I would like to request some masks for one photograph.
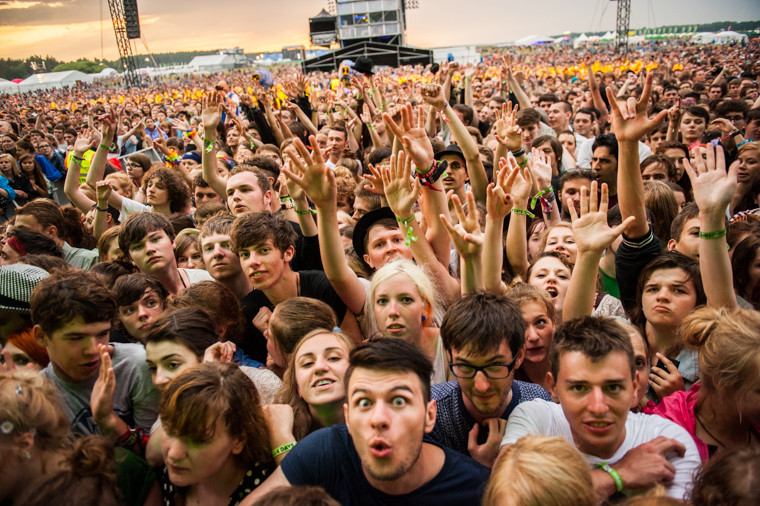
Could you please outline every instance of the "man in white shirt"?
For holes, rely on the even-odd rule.
[[[574,444],[594,469],[592,473],[595,490],[602,499],[621,493],[631,495],[660,483],[666,486],[670,497],[685,499],[691,486],[694,472],[701,463],[697,449],[690,435],[678,425],[655,415],[636,414],[628,412],[635,401],[635,393],[640,379],[635,370],[631,341],[625,330],[610,318],[586,317],[567,322],[557,330],[550,353],[551,367],[547,379],[553,398],[559,401],[559,405],[540,400],[519,404],[510,416],[502,446],[512,444],[527,434],[563,437]]]

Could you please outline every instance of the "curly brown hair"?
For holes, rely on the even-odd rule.
[[[141,187],[143,192],[147,194],[147,186],[153,179],[157,179],[166,187],[169,197],[170,213],[183,212],[186,208],[191,194],[190,189],[182,177],[175,171],[162,165],[155,164],[143,178]]]

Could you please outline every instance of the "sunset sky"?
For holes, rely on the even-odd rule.
[[[327,4],[326,0],[282,0],[278,1],[226,0],[211,2],[204,0],[138,0],[142,32],[150,49],[153,53],[224,48],[238,46],[249,52],[264,50],[278,50],[287,45],[308,44],[308,17],[316,14]],[[513,40],[532,34],[556,35],[566,31],[614,31],[616,3],[608,0],[535,0],[528,2],[497,0],[418,0],[420,9],[407,11],[407,43],[427,48],[454,45],[495,43]],[[33,54],[50,55],[61,60],[100,57],[102,32],[102,55],[109,60],[118,58],[107,0],[0,0],[0,57],[24,58]],[[739,21],[760,20],[760,0],[632,0],[631,28],[731,20]],[[147,52],[142,42],[137,40],[137,53]]]

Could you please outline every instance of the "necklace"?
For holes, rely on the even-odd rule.
[[[181,270],[179,270],[179,274],[180,280],[183,286],[183,288],[187,288],[187,286],[182,275],[183,273],[183,271]]]
[[[695,417],[700,424],[708,435],[723,448],[727,448],[727,445],[723,443],[723,442],[710,432],[706,425],[699,415],[695,413]],[[748,436],[747,445],[751,444],[751,440],[752,434],[751,427],[748,431]]]

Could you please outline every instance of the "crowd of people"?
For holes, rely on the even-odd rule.
[[[0,345],[0,504],[252,505],[419,504],[549,505],[640,504],[760,504],[760,47],[755,39],[746,45],[646,44],[620,56],[610,49],[531,48],[483,56],[481,63],[379,68],[359,57],[348,71],[304,73],[287,66],[272,70],[273,84],[257,70],[172,78],[134,88],[100,84],[0,98]]]

